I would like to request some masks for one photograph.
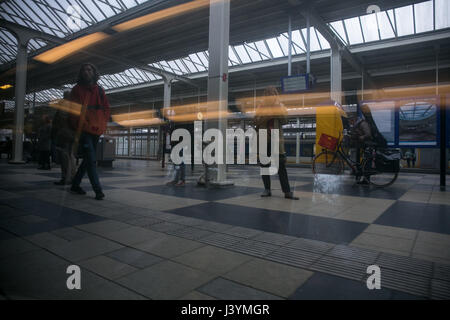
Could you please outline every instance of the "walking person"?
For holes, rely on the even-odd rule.
[[[278,92],[275,87],[266,87],[264,94],[264,102],[256,109],[255,121],[257,133],[259,129],[267,129],[268,141],[267,149],[269,153],[271,151],[270,142],[272,129],[279,129],[279,163],[278,174],[283,193],[285,194],[285,198],[289,199],[298,200],[299,198],[294,196],[290,189],[286,166],[286,157],[284,145],[284,139],[282,125],[287,123],[287,109],[279,102]],[[261,197],[267,197],[271,196],[271,180],[270,175],[262,175],[262,179],[264,184],[265,189]]]
[[[55,146],[61,165],[61,179],[53,183],[56,185],[69,185],[71,184],[76,171],[75,158],[73,152],[73,145],[75,137],[75,132],[71,126],[70,121],[70,114],[63,110],[58,110],[53,118],[52,131],[52,140]],[[70,91],[64,91],[64,101],[69,101]]]
[[[99,179],[96,167],[96,149],[100,136],[105,132],[110,115],[110,107],[104,91],[97,83],[99,79],[99,74],[95,66],[89,63],[86,63],[81,66],[78,77],[77,83],[70,93],[70,101],[83,105],[79,116],[72,119],[72,128],[76,128],[74,144],[74,150],[78,149],[82,156],[83,160],[78,169],[73,179],[72,183],[71,192],[82,195],[87,193],[79,186],[86,171],[95,194],[95,200],[101,200],[105,197]]]

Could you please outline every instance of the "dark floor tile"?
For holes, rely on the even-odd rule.
[[[335,243],[340,244],[350,243],[355,238],[367,227],[368,224],[314,216],[276,211],[210,202],[192,206],[167,211],[172,213],[195,218],[238,226],[270,232]]]
[[[281,300],[281,298],[262,291],[257,290],[238,283],[221,278],[217,278],[196,290],[200,292],[218,299],[227,300]]]
[[[374,223],[383,225],[420,230],[441,233],[450,234],[450,206],[433,204],[426,204],[402,201],[397,201],[382,214]]]
[[[152,193],[167,195],[171,196],[182,197],[201,200],[208,201],[214,201],[221,200],[238,196],[246,195],[261,192],[261,188],[255,188],[247,187],[235,186],[224,188],[212,188],[208,189],[196,186],[195,184],[191,184],[187,183],[184,187],[166,186],[166,185],[138,187],[130,188],[130,190],[142,191]]]
[[[335,276],[317,272],[301,286],[296,291],[289,299],[294,300],[383,300],[398,299],[403,300],[408,299],[420,299],[422,298],[385,288],[369,290],[366,285],[366,283],[347,279]]]
[[[153,255],[137,250],[130,248],[126,247],[116,251],[106,254],[107,256],[115,259],[122,262],[138,268],[145,268],[152,265],[157,263],[163,260],[163,259]]]

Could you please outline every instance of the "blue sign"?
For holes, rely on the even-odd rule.
[[[311,74],[300,74],[298,75],[290,76],[281,78],[281,85],[282,93],[288,94],[289,93],[297,93],[306,91],[311,90],[315,82],[315,77]]]

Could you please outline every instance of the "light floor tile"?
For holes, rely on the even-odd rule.
[[[187,265],[195,269],[202,270],[211,274],[215,274],[220,275],[233,269],[251,259],[252,257],[238,253],[223,249],[210,246],[205,246],[172,259],[175,261],[182,264]]]
[[[351,244],[359,244],[373,246],[386,249],[398,251],[411,252],[414,244],[414,240],[410,239],[396,238],[383,235],[367,233],[364,232],[358,236]]]

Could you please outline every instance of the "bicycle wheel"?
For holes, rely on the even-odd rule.
[[[398,176],[398,172],[394,172],[393,170],[386,170],[374,168],[371,157],[363,161],[362,172],[364,178],[371,184],[377,187],[386,187],[394,183]]]
[[[331,174],[335,175],[342,174],[344,167],[344,163],[340,155],[334,152],[325,150],[320,153],[314,158],[313,163],[313,174]]]

